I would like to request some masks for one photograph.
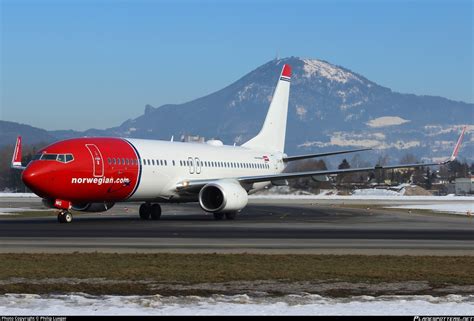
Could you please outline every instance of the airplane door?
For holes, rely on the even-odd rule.
[[[189,172],[190,174],[194,174],[195,168],[195,166],[194,161],[192,157],[188,157]]]
[[[93,163],[93,176],[96,177],[102,177],[104,174],[104,164],[102,155],[100,151],[96,145],[94,144],[87,144],[85,145],[89,152],[90,152]]]
[[[201,172],[201,162],[199,158],[195,158],[196,172],[196,174],[200,174]]]

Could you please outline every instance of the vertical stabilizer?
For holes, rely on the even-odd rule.
[[[18,136],[17,138],[15,147],[11,162],[11,167],[14,168],[21,168],[22,166],[22,162],[21,164],[22,158],[22,140],[21,136]]]
[[[258,135],[246,142],[242,146],[253,149],[259,149],[270,150],[280,152],[284,151],[286,128],[288,107],[291,71],[290,65],[285,64],[282,69],[278,82],[263,125]]]

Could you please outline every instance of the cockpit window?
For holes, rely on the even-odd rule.
[[[72,154],[55,154],[44,153],[40,154],[36,154],[33,158],[32,161],[37,160],[42,160],[57,161],[62,163],[66,163],[70,162],[74,160],[74,158]]]
[[[42,160],[56,160],[58,155],[56,154],[42,154],[41,159]]]

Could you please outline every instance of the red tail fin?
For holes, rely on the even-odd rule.
[[[21,136],[18,136],[17,139],[13,155],[12,160],[11,166],[14,167],[21,167],[22,165],[21,160],[22,162],[22,140]]]

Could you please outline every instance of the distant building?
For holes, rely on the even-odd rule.
[[[205,137],[197,135],[193,136],[194,135],[182,135],[181,137],[181,141],[184,142],[189,142],[204,143],[205,141]]]
[[[474,192],[474,176],[472,176],[468,178],[456,178],[455,181],[455,193],[456,195],[460,195],[473,194]]]

